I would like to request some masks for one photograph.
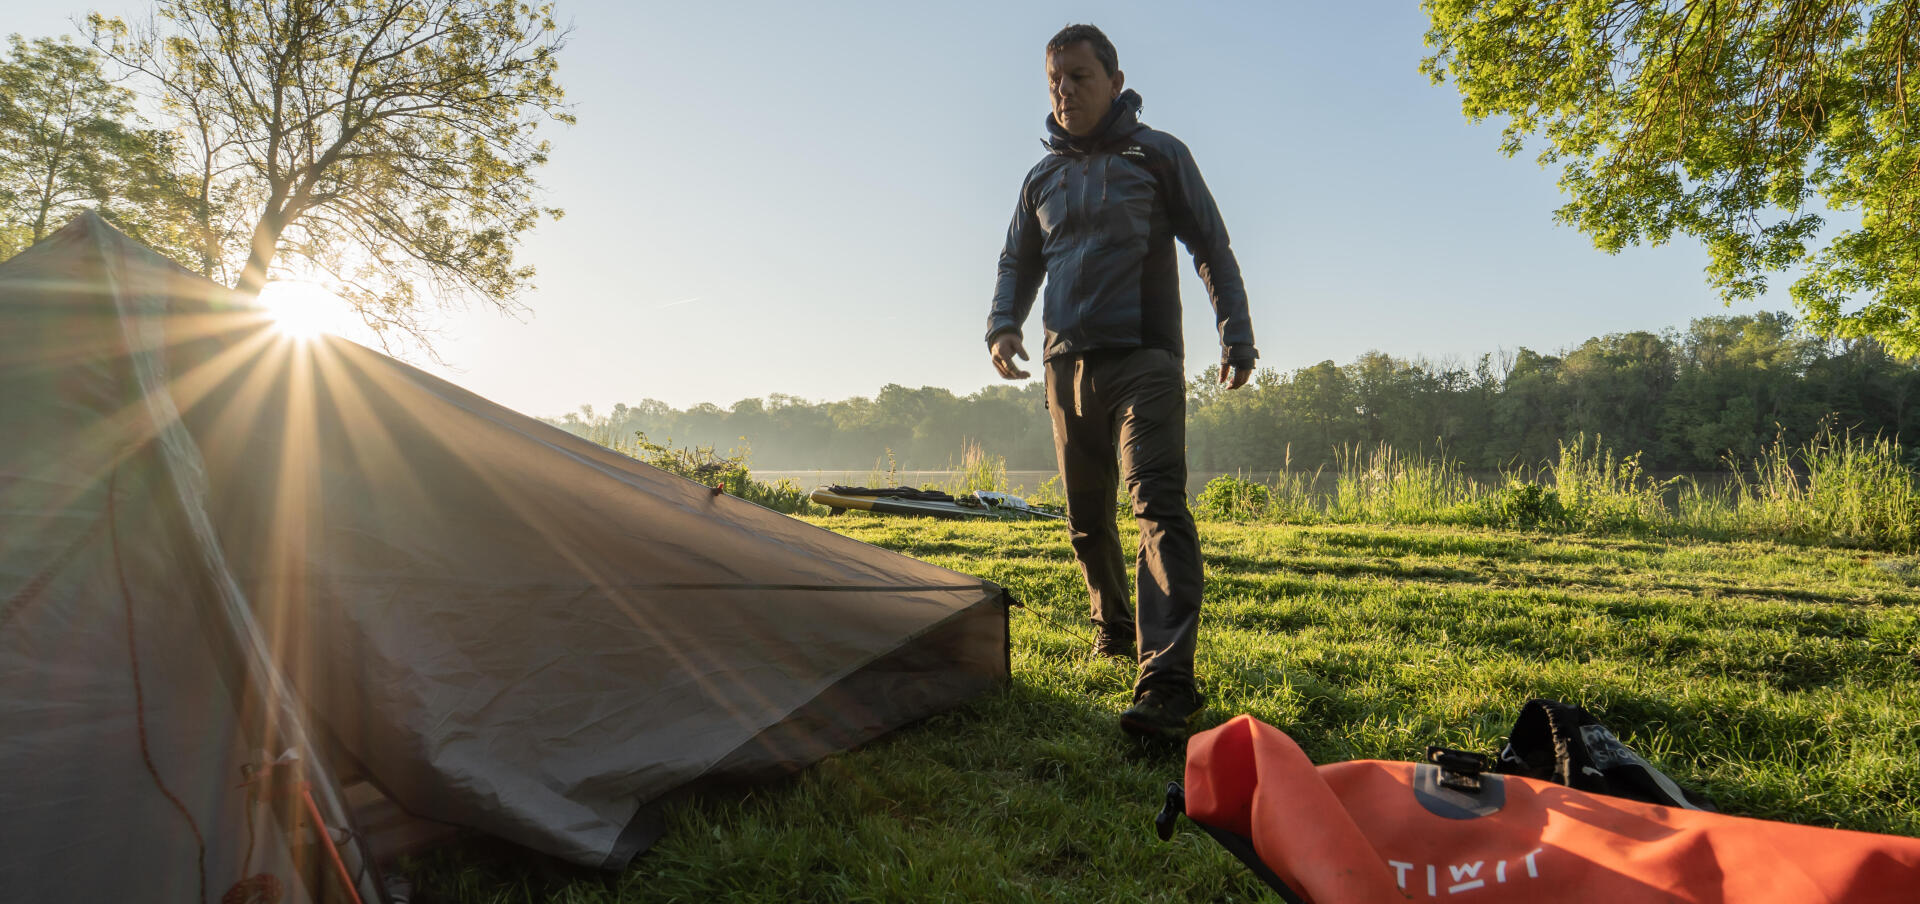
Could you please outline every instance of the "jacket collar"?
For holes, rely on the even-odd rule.
[[[1051,153],[1076,156],[1088,154],[1114,141],[1125,138],[1143,127],[1137,118],[1143,103],[1141,96],[1132,89],[1127,89],[1114,100],[1106,114],[1093,132],[1086,136],[1073,136],[1062,127],[1050,113],[1046,118],[1046,127],[1050,136],[1042,142]]]

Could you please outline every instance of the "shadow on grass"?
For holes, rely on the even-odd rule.
[[[1238,553],[1206,554],[1206,566],[1213,571],[1233,575],[1285,575],[1289,574],[1342,576],[1367,575],[1400,579],[1458,583],[1484,583],[1490,575],[1486,572],[1456,567],[1419,564],[1405,564],[1391,560],[1373,561],[1358,561],[1325,557],[1301,557],[1282,561]]]
[[[1436,525],[1410,525],[1402,526],[1380,526],[1365,530],[1319,527],[1302,528],[1303,539],[1336,549],[1431,556],[1471,556],[1513,560],[1537,560],[1544,557],[1576,564],[1606,553],[1666,553],[1668,545],[1643,538],[1553,533],[1520,533],[1487,529],[1454,529]],[[1559,547],[1543,553],[1543,544]]]
[[[1655,579],[1635,577],[1637,573],[1623,568],[1614,574],[1596,573],[1593,569],[1563,576],[1543,569],[1506,570],[1493,565],[1479,570],[1454,566],[1399,562],[1389,559],[1360,560],[1305,556],[1283,561],[1238,553],[1207,555],[1207,566],[1220,579],[1229,580],[1266,577],[1313,576],[1340,578],[1367,577],[1410,584],[1465,585],[1497,590],[1520,588],[1548,589],[1557,588],[1576,593],[1664,593],[1702,598],[1847,606],[1868,605],[1920,606],[1920,594],[1876,587],[1869,599],[1853,593],[1838,593],[1783,586],[1749,587],[1726,581]]]

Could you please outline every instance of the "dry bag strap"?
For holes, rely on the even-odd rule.
[[[1209,825],[1198,820],[1191,820],[1197,825],[1279,895],[1286,904],[1309,904],[1304,899],[1260,859],[1250,839]],[[1154,820],[1156,831],[1162,841],[1171,841],[1177,826],[1179,817],[1185,813],[1185,798],[1183,786],[1176,782],[1168,782],[1164,804]]]

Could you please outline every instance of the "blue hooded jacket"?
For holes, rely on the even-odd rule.
[[[1214,307],[1224,363],[1251,367],[1257,357],[1243,282],[1217,207],[1187,147],[1177,139],[1139,123],[1140,94],[1123,91],[1092,135],[1074,138],[1048,116],[1047,156],[1026,175],[1002,253],[987,335],[989,345],[1001,332],[1019,333],[1044,279],[1045,295],[1042,320],[1046,335],[1044,358],[1104,349],[1160,348],[1184,354],[1174,237],[1187,247]]]

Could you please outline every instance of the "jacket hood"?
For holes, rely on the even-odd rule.
[[[1142,128],[1138,115],[1144,101],[1136,91],[1127,88],[1113,101],[1108,111],[1092,133],[1086,136],[1073,136],[1049,113],[1046,118],[1048,137],[1043,142],[1050,152],[1058,154],[1081,154],[1088,153],[1111,141],[1126,137]]]

